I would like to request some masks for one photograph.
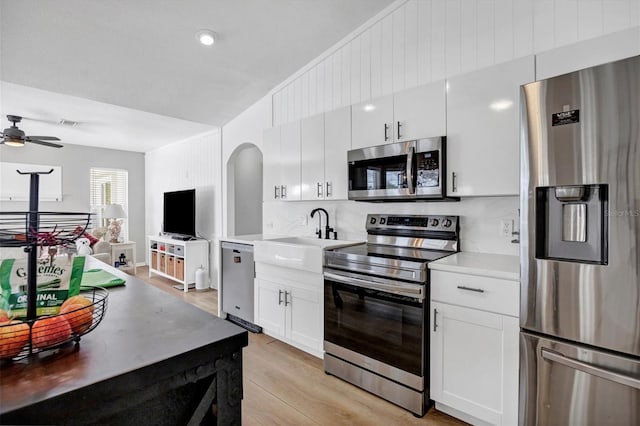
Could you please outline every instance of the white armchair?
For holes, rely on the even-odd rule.
[[[111,250],[109,242],[102,240],[100,240],[93,245],[92,249],[93,251],[92,256],[97,259],[107,264],[112,266],[111,254]]]

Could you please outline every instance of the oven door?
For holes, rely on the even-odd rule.
[[[424,285],[398,282],[399,287],[393,288],[392,280],[384,280],[367,282],[368,276],[357,278],[325,272],[324,287],[324,329],[325,351],[356,364],[364,363],[361,367],[369,369],[379,374],[396,377],[406,371],[419,380],[407,382],[416,388],[422,387],[426,360],[425,305]],[[407,379],[398,377],[399,381]]]
[[[348,165],[349,185],[348,198],[354,200],[368,200],[399,199],[415,197],[414,163],[415,151],[415,141],[410,141],[348,151]]]

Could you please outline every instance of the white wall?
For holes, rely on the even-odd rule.
[[[129,239],[137,243],[136,261],[140,262],[145,259],[143,248],[145,247],[145,159],[144,154],[140,153],[67,144],[58,149],[45,147],[27,143],[24,147],[16,148],[0,145],[0,160],[7,162],[26,163],[58,166],[62,166],[62,186],[63,198],[62,202],[40,202],[39,209],[45,211],[90,212],[90,183],[89,172],[92,167],[122,169],[128,171],[128,213]],[[21,211],[28,210],[28,201],[18,202],[2,201],[0,205],[0,211]]]
[[[267,95],[254,104],[222,128],[222,164],[224,169],[222,186],[224,190],[222,205],[224,212],[229,212],[229,203],[234,201],[233,195],[227,193],[228,183],[228,175],[227,166],[231,156],[239,146],[245,143],[250,143],[257,146],[261,151],[263,146],[262,133],[265,128],[271,127],[272,123],[272,107],[271,96]],[[233,225],[228,223],[228,214],[223,214],[223,236],[235,235]]]
[[[196,231],[201,237],[210,241],[210,265],[209,272],[211,287],[217,288],[217,240],[220,236],[221,224],[221,175],[220,171],[221,157],[221,147],[220,132],[216,130],[212,132],[184,140],[146,153],[145,159],[146,169],[145,181],[146,187],[146,235],[157,235],[162,230],[163,200],[163,192],[196,188]],[[145,256],[149,256],[145,242],[144,247]]]
[[[458,74],[472,71],[517,58],[590,39],[640,25],[640,1],[636,0],[410,0],[396,3],[396,9],[384,16],[378,16],[344,39],[282,83],[273,94],[274,125],[280,124],[377,97]]]
[[[262,183],[263,169],[262,152],[253,144],[242,144],[236,151],[227,164],[228,175],[227,179],[227,200],[230,206],[227,212],[228,230],[235,235],[262,234]]]

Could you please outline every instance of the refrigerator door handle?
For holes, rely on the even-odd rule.
[[[591,364],[570,358],[556,352],[541,348],[541,354],[543,359],[561,364],[567,367],[572,368],[597,377],[637,389],[640,389],[640,380],[630,377],[592,365]]]

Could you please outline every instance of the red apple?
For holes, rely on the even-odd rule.
[[[10,321],[11,319],[7,311],[0,309],[0,323],[4,323]]]
[[[36,321],[33,326],[32,331],[32,342],[33,346],[40,349],[62,343],[70,338],[72,331],[71,327],[67,319],[63,316],[58,315],[44,318]]]
[[[60,309],[60,314],[64,316],[68,321],[73,332],[79,334],[87,330],[91,326],[93,319],[92,310],[94,306],[87,307],[79,302],[74,304],[68,304]]]
[[[92,301],[81,295],[77,295],[71,297],[64,301],[60,308],[60,312],[64,308],[69,305],[76,304],[80,304],[84,306],[88,306],[92,314],[94,310],[94,306]]]
[[[11,358],[16,356],[27,343],[29,339],[29,328],[28,324],[18,320],[8,321],[0,323],[0,359]]]

